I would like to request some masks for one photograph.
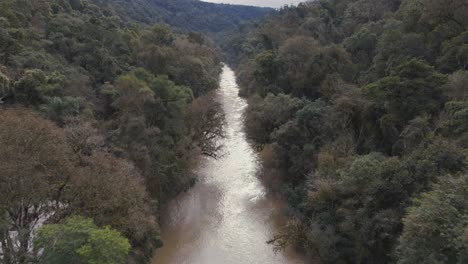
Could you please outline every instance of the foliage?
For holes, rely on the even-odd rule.
[[[120,0],[115,0],[111,1],[102,1],[105,6],[123,14],[125,19],[130,19],[149,24],[160,23],[166,23],[178,28],[190,31],[209,33],[219,33],[232,30],[244,22],[258,18],[266,14],[271,9],[258,7],[226,4],[215,4],[201,1],[183,0],[135,0],[131,2]]]
[[[2,147],[0,183],[0,239],[2,258],[8,263],[25,263],[36,262],[37,255],[31,254],[41,249],[30,243],[33,232],[39,225],[62,223],[66,217],[77,215],[88,217],[99,227],[109,226],[119,231],[130,242],[129,262],[146,263],[152,258],[155,249],[162,245],[158,224],[159,210],[172,197],[191,186],[195,180],[189,170],[193,160],[199,153],[216,156],[221,148],[217,143],[224,119],[213,104],[194,106],[218,86],[218,78],[221,68],[218,50],[206,35],[185,31],[195,30],[214,34],[234,27],[243,21],[260,16],[269,9],[204,3],[196,1],[164,1],[44,0],[39,1],[7,0],[0,2],[0,119]],[[116,263],[100,258],[113,256],[105,252],[98,256],[85,248],[81,252],[84,257],[96,258],[98,263]],[[206,113],[208,117],[199,119],[197,124],[190,122],[200,113]],[[44,246],[56,239],[52,235],[43,241]],[[174,15],[176,11],[184,12],[184,16]],[[174,29],[163,23],[169,23],[179,28]],[[112,235],[104,228],[102,235]],[[226,19],[225,23],[212,23]]]
[[[29,240],[39,220],[47,215],[59,210],[58,205],[50,201],[62,199],[63,190],[73,173],[73,158],[72,153],[66,142],[65,134],[50,121],[45,120],[35,113],[22,109],[2,109],[0,113],[0,143],[2,147],[0,151],[0,191],[2,195],[0,201],[0,211],[1,215],[0,222],[6,224],[1,226],[0,235],[3,257],[7,261],[25,263],[31,261]],[[19,233],[14,240],[10,235],[11,230]]]
[[[303,102],[299,99],[287,95],[281,94],[277,95],[269,94],[264,100],[258,97],[255,97],[250,100],[252,101],[249,105],[249,114],[246,120],[246,128],[250,137],[256,142],[260,144],[267,144],[271,142],[270,134],[288,121],[296,111],[303,106]]]
[[[393,75],[382,79],[377,82],[364,87],[364,94],[369,96],[375,101],[383,106],[388,114],[393,115],[399,120],[406,122],[417,116],[425,113],[432,114],[440,109],[440,103],[443,102],[442,94],[440,89],[445,82],[444,76],[434,71],[435,70],[422,61],[413,59],[408,62],[403,64],[397,68],[397,72]]]
[[[420,198],[414,200],[414,204],[408,209],[408,213],[403,221],[405,226],[398,247],[399,263],[412,263],[416,262],[429,263],[463,263],[468,260],[466,235],[468,224],[468,216],[466,200],[468,188],[466,175],[461,175],[456,177],[446,177],[430,191],[422,194]]]
[[[36,240],[37,245],[44,250],[41,255],[39,263],[70,263],[77,264],[81,263],[92,264],[112,264],[125,263],[130,247],[129,241],[118,232],[107,227],[100,229],[94,224],[92,220],[76,216],[66,219],[63,224],[56,224],[46,225],[40,228]]]
[[[246,130],[255,145],[270,144],[274,152],[274,165],[286,173],[281,178],[281,188],[289,205],[292,219],[283,233],[271,241],[281,248],[293,243],[325,263],[461,263],[466,260],[463,238],[465,232],[463,209],[452,209],[463,197],[463,187],[450,189],[451,184],[464,182],[461,176],[447,182],[444,175],[464,175],[466,171],[466,150],[468,139],[466,128],[466,17],[468,5],[462,0],[445,1],[437,0],[370,1],[364,0],[326,0],[305,2],[295,7],[285,7],[268,15],[259,22],[244,25],[230,35],[222,45],[230,61],[237,69],[242,96],[250,97],[246,117]],[[442,234],[437,217],[446,210],[460,211],[444,221],[451,228]],[[418,228],[433,228],[434,233]]]

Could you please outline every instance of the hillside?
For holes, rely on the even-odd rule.
[[[293,263],[358,264],[468,263],[468,0],[316,0],[276,10],[244,6],[215,4],[194,0],[0,0],[0,264],[47,264],[234,263]],[[221,49],[233,69],[221,63]]]
[[[208,33],[218,33],[234,29],[244,22],[251,20],[260,18],[272,9],[247,6],[209,3],[196,0],[135,0],[131,1],[121,0],[97,0],[96,2],[109,9],[114,9],[117,13],[122,14],[127,18],[144,23],[150,24],[155,23],[167,23],[174,27],[184,30]]]
[[[166,25],[143,23],[131,19],[117,11],[121,6],[112,1],[46,0],[36,1],[6,0],[0,2],[0,146],[0,263],[148,263],[155,249],[161,246],[158,221],[163,205],[176,195],[190,187],[196,181],[190,171],[192,161],[202,154],[214,156],[218,146],[214,141],[222,135],[223,116],[215,102],[205,95],[217,88],[221,66],[218,52],[210,40],[200,33],[180,33]],[[74,250],[63,252],[59,245],[70,243],[83,248],[97,248],[92,239],[105,241],[94,255],[81,256]],[[33,244],[45,250],[43,254],[32,250],[32,240],[44,220],[46,225]],[[153,18],[149,15],[139,17],[150,22]],[[105,7],[113,3],[113,8]]]
[[[281,248],[293,244],[319,259],[318,263],[464,263],[468,260],[466,238],[468,209],[467,205],[468,93],[468,2],[463,0],[324,0],[313,1],[273,13],[259,22],[244,26],[225,40],[224,49],[229,55],[230,63],[236,66],[238,79],[242,88],[241,94],[249,98],[245,124],[251,140],[264,149],[263,155],[271,158],[266,162],[281,173],[276,180],[281,183],[278,189],[288,199],[291,220],[282,233],[270,242]]]

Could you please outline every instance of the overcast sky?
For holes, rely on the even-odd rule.
[[[286,4],[297,4],[297,3],[305,1],[306,0],[202,0],[207,2],[224,3],[239,4],[246,5],[265,6],[272,7],[276,7],[274,8],[280,7]]]

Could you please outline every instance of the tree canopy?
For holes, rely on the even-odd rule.
[[[217,5],[192,1],[157,1],[44,0],[38,1],[6,0],[0,2],[0,152],[0,253],[0,263],[31,263],[39,260],[42,250],[48,254],[43,263],[56,263],[54,259],[68,259],[60,249],[40,248],[52,245],[54,240],[64,244],[74,243],[75,236],[86,236],[68,254],[73,254],[74,263],[148,263],[152,257],[154,250],[162,245],[158,222],[162,208],[169,199],[190,187],[196,180],[189,171],[194,159],[200,154],[216,157],[221,147],[217,143],[222,136],[223,115],[214,103],[200,105],[218,85],[221,55],[212,41],[204,34],[192,30],[214,33],[230,29],[245,20],[261,16],[267,9],[226,5]],[[31,242],[38,227],[46,224],[39,247]],[[98,247],[107,237],[117,244],[120,253],[110,253],[113,245],[104,243]],[[213,26],[212,21],[225,20],[224,24]],[[88,230],[86,234],[74,234],[81,228]],[[188,22],[186,18],[195,14],[197,19]],[[192,117],[203,113],[204,117],[197,120]],[[185,16],[175,16],[176,11],[184,12]],[[72,218],[75,216],[87,217],[87,220]],[[176,29],[164,23],[175,25]],[[70,222],[63,222],[70,217]]]
[[[295,7],[285,7],[268,15],[259,22],[245,24],[228,36],[222,44],[230,63],[236,67],[242,96],[250,97],[246,117],[246,129],[253,142],[273,152],[271,164],[285,172],[281,179],[281,190],[288,202],[291,219],[283,232],[270,242],[280,247],[293,244],[325,263],[461,263],[466,261],[466,213],[460,204],[466,184],[467,147],[466,120],[466,38],[468,6],[466,1],[410,0],[394,1],[340,0],[325,0],[304,2]]]
[[[63,263],[78,264],[121,264],[126,263],[126,259],[130,248],[130,244],[127,239],[122,236],[118,232],[107,227],[101,229],[96,226],[91,219],[76,217],[68,218],[63,224],[56,224],[46,225],[40,228],[36,242],[44,251],[41,255],[39,263],[55,263],[59,264]]]

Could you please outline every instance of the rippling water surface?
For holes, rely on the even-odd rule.
[[[242,116],[246,106],[246,101],[238,96],[238,89],[233,71],[226,65],[223,70],[218,96],[226,114],[227,122],[224,157],[218,160],[204,159],[196,170],[199,180],[195,186],[188,192],[181,195],[170,204],[162,224],[162,234],[165,246],[157,251],[153,264],[246,264],[305,263],[302,259],[292,251],[274,252],[272,246],[265,243],[277,233],[277,228],[284,220],[280,202],[269,196],[257,176],[261,166],[258,156],[247,142],[243,127]]]

